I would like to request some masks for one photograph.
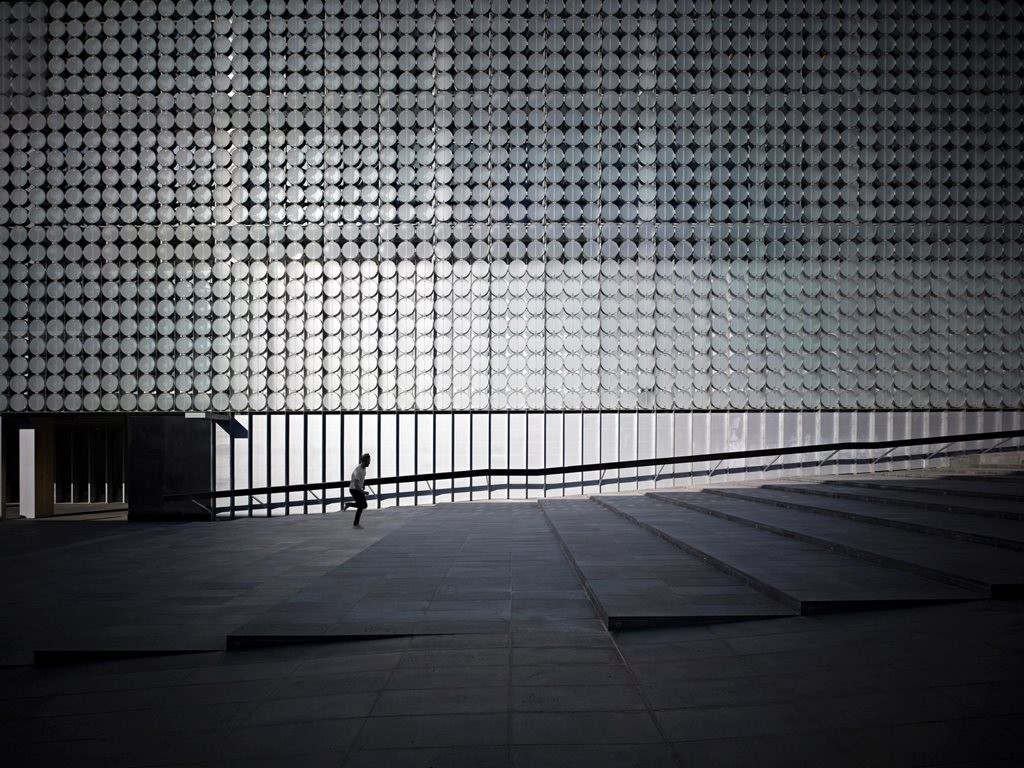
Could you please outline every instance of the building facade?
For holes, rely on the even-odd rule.
[[[840,413],[1007,411],[1022,409],[1022,151],[1024,14],[1019,3],[888,0],[596,1],[298,0],[89,1],[0,5],[0,413],[95,413],[317,414],[446,413],[467,413],[741,413],[793,412],[828,420]]]

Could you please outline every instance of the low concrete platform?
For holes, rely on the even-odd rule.
[[[374,523],[353,536],[350,514],[266,519],[242,519],[221,523],[173,523],[8,521],[0,525],[0,664],[29,664],[38,650],[57,657],[60,653],[211,650],[224,649],[226,634],[275,605],[407,522],[413,513],[407,510],[387,510],[365,516]]]
[[[488,633],[527,628],[541,631],[579,621],[594,627],[596,617],[573,572],[553,538],[536,503],[470,503],[442,504],[418,510],[399,528],[231,632],[232,644],[298,637],[344,637],[370,635]],[[363,529],[369,532],[375,526],[370,513]]]

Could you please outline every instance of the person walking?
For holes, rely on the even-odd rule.
[[[359,522],[362,513],[367,507],[367,502],[364,488],[365,484],[365,471],[369,467],[371,460],[370,453],[364,453],[360,458],[360,463],[352,470],[350,481],[350,493],[355,503],[346,503],[345,508],[355,507],[355,515],[353,526],[357,528],[361,527]]]

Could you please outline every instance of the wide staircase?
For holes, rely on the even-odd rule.
[[[600,622],[609,630],[776,618],[805,614],[1021,597],[1024,586],[1024,471],[970,469],[954,474],[923,471],[715,484],[700,488],[508,502],[475,501],[385,509],[368,516],[364,529],[352,529],[347,516],[315,515],[245,520],[230,525],[114,524],[13,525],[0,543],[1,605],[8,620],[0,629],[0,664],[47,663],[246,647],[268,643],[337,641],[419,635],[558,633],[598,630]],[[26,583],[21,573],[40,574]]]
[[[582,500],[541,500],[543,513],[597,610],[610,629],[712,622],[992,598],[1016,598],[1024,595],[1024,472],[965,468],[962,472],[910,471],[716,485],[691,490],[667,489],[634,494],[601,495]]]

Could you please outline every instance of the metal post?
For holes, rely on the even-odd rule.
[[[676,455],[676,441],[677,415],[674,406],[670,416],[670,444],[671,446],[670,455]],[[673,463],[670,478],[670,486],[677,473],[677,465]]]
[[[69,503],[75,503],[76,479],[76,441],[77,431],[73,429],[69,428],[66,433],[70,449],[69,474],[70,478]]]
[[[639,406],[639,399],[638,401],[638,405],[634,415],[635,420],[634,425],[634,436],[635,458],[639,460]],[[633,472],[636,484],[636,489],[639,490],[641,467],[636,467]]]
[[[653,452],[656,457],[659,448],[658,443],[658,414],[656,410],[652,411],[653,429]],[[660,472],[660,467],[655,473],[652,487],[657,488],[657,479]]]
[[[547,469],[547,444],[548,436],[547,411],[542,411],[542,417],[543,421],[542,436],[543,445],[542,454],[543,467]],[[547,491],[548,476],[546,472],[542,477],[542,493],[541,498],[546,498]]]
[[[290,444],[291,432],[290,428],[291,420],[291,414],[285,414],[283,417],[285,422],[284,443],[285,443],[284,450],[285,455],[284,458],[285,486],[290,486]],[[291,492],[286,490],[285,497],[285,516],[290,515],[291,497]]]
[[[761,472],[767,472],[774,464],[777,461],[781,458],[782,454],[776,454],[771,460],[764,468]]]
[[[216,429],[214,424],[211,420],[208,431],[209,439],[210,471],[207,486],[214,492],[216,491],[217,464],[216,439]],[[216,520],[217,510],[217,499],[212,497],[209,499],[210,505],[211,518]]]
[[[272,460],[272,417],[268,409],[265,415],[266,421],[266,483],[268,487],[272,486],[271,476]],[[272,498],[272,494],[268,493],[266,500],[267,507],[265,516],[270,517],[272,513],[271,504]]]
[[[7,508],[8,500],[7,496],[8,478],[7,472],[8,460],[8,447],[5,418],[0,415],[0,524],[7,518]]]
[[[253,445],[253,414],[249,412],[248,417],[247,461],[247,479],[250,489],[253,485],[254,464]],[[250,492],[248,496],[248,517],[252,517],[254,513],[253,498]]]
[[[326,457],[327,449],[327,416],[326,411],[321,411],[321,481],[327,483],[327,461]],[[321,514],[326,513],[327,509],[326,499],[327,491],[325,488],[321,493]]]
[[[86,438],[86,463],[87,467],[86,482],[86,503],[92,503],[93,499],[92,467],[93,451],[92,429],[88,428],[84,431]]]
[[[414,449],[413,462],[414,464],[414,475],[418,476],[419,472],[419,413],[413,413]],[[418,505],[419,489],[419,483],[417,480],[414,484],[414,498],[413,503]]]
[[[524,449],[524,469],[529,469],[530,446],[529,439],[530,435],[529,412],[524,413],[525,428]],[[524,497],[528,499],[530,490],[529,475],[524,475]]]
[[[710,479],[726,459],[720,459],[710,471],[708,475],[709,479]]]
[[[566,414],[564,409],[561,414],[561,463],[563,467],[566,466]],[[562,472],[561,493],[562,497],[566,495],[566,474]]]
[[[1017,438],[1005,438],[994,445],[980,452],[982,455],[987,453],[1003,445],[1011,440]]]
[[[230,431],[228,435],[229,445],[229,487],[233,492],[236,487],[235,452],[235,437]],[[233,494],[230,498],[230,518],[234,519],[236,515],[236,498]],[[230,414],[230,424],[235,425],[235,419],[234,414]]]
[[[303,486],[309,485],[309,425],[308,412],[303,411],[303,445],[302,464]],[[303,509],[302,514],[308,514],[309,500],[309,492],[305,487],[303,490]]]
[[[871,466],[875,466],[873,465],[893,452],[897,447],[891,447],[879,456],[875,457],[870,463]]]
[[[818,462],[817,467],[821,467],[825,463],[832,459],[839,451],[841,449],[835,449],[830,453],[823,459]]]
[[[437,470],[437,413],[435,409],[432,413],[432,423],[433,427],[432,434],[432,472],[436,474]],[[437,496],[435,488],[435,484],[427,484],[431,491],[432,500],[432,504],[437,504]]]
[[[400,448],[401,444],[400,435],[400,431],[401,417],[397,410],[397,397],[396,400],[395,425],[395,443],[395,476],[401,476],[400,463]],[[395,483],[395,496],[396,506],[401,506],[401,501],[400,484]]]
[[[615,411],[615,433],[616,437],[615,456],[615,461],[622,461],[622,456],[621,433],[622,432],[621,423],[622,411]],[[616,491],[621,492],[622,469],[616,469]]]
[[[344,483],[345,467],[345,424],[346,420],[345,415],[345,411],[339,411],[340,425],[339,460],[339,483]],[[345,490],[344,486],[339,485],[340,512],[344,510],[344,506]]]
[[[358,435],[357,458],[361,459],[362,454],[365,453],[364,446],[364,435],[363,412],[360,410],[358,414]]]
[[[382,431],[381,427],[382,419],[382,414],[379,410],[376,414],[376,431],[377,437],[376,441],[378,457],[377,458],[378,474],[382,463],[383,450],[381,446],[381,437]],[[381,504],[381,493],[383,489],[380,485],[375,485],[376,508],[380,510]]]
[[[111,475],[110,468],[110,457],[109,434],[109,428],[105,426],[103,430],[104,444],[104,503],[110,503],[110,498]]]
[[[926,462],[939,453],[959,441],[951,441],[942,444],[941,446],[927,455],[924,460]]]

